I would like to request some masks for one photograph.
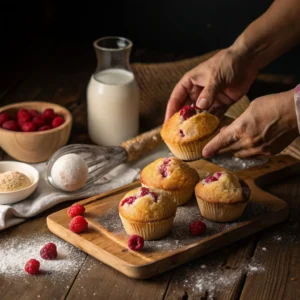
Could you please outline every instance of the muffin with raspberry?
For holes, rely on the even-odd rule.
[[[220,222],[229,222],[238,219],[243,213],[249,201],[251,192],[249,187],[246,182],[240,179],[233,173],[223,171],[225,172],[217,172],[210,176],[200,181],[195,188],[195,192],[200,211],[203,217],[210,220]]]
[[[219,119],[214,115],[210,114],[209,112],[200,110],[196,105],[188,105],[183,107],[180,111],[175,114],[162,125],[161,136],[173,155],[182,160],[195,160],[202,157],[202,150],[207,143],[217,134],[220,123]]]
[[[137,235],[142,237],[146,240],[156,240],[166,236],[171,230],[176,212],[177,208],[176,202],[166,193],[158,193],[149,188],[142,187],[129,191],[121,200],[118,207],[119,215],[125,230],[128,235]]]
[[[175,200],[178,206],[184,204],[192,198],[194,191],[195,186],[199,180],[199,176],[196,170],[192,168],[186,163],[179,159],[175,157],[168,158],[161,158],[157,159],[145,167],[141,172],[140,179],[142,186],[149,188],[155,191],[161,192],[165,192],[169,194],[171,198]]]

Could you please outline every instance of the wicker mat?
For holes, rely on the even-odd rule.
[[[141,105],[140,109],[142,130],[148,130],[162,124],[164,118],[167,102],[174,87],[183,75],[186,72],[200,63],[206,60],[215,53],[215,51],[201,56],[174,62],[158,63],[144,64],[146,63],[136,63],[132,64],[132,68],[136,76],[141,92]],[[235,118],[239,116],[247,107],[250,103],[249,99],[245,96],[230,108],[226,113],[227,117]],[[300,138],[297,138],[294,142],[283,151],[282,154],[290,155],[300,160]]]

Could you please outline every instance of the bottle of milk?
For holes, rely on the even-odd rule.
[[[124,141],[137,135],[139,130],[139,89],[133,73],[130,66],[130,55],[132,47],[132,42],[126,38],[120,37],[104,37],[97,40],[93,43],[97,59],[97,67],[88,84],[87,91],[87,99],[88,129],[90,138],[95,144],[106,146],[115,146],[119,145]]]

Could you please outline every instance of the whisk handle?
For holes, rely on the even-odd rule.
[[[128,158],[127,161],[129,162],[134,161],[138,159],[143,156],[143,154],[149,152],[157,147],[162,141],[161,135],[160,134],[161,126],[159,126],[149,131],[135,137],[122,143],[121,146],[126,150]]]

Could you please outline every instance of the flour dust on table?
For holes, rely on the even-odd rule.
[[[0,277],[4,276],[5,280],[12,280],[15,278],[28,278],[30,275],[25,272],[24,267],[28,260],[34,258],[40,262],[40,275],[48,276],[52,281],[61,281],[62,278],[68,278],[68,275],[73,276],[75,271],[80,268],[87,255],[70,244],[65,242],[59,238],[49,233],[37,233],[29,236],[23,235],[23,237],[18,236],[17,238],[7,236],[0,242]],[[56,244],[58,255],[56,259],[48,260],[43,259],[40,255],[40,250],[49,242]],[[60,276],[63,272],[64,276]]]
[[[207,228],[204,234],[200,236],[192,236],[189,232],[189,225],[193,222],[202,218],[199,211],[199,208],[194,197],[187,204],[178,207],[171,232],[169,235],[162,239],[154,241],[145,241],[144,247],[144,251],[172,251],[193,243],[199,241],[199,239],[203,239],[236,226],[241,222],[249,220],[256,216],[266,213],[267,209],[260,205],[254,202],[250,202],[243,215],[241,218],[234,222],[222,223],[213,222],[206,219],[202,219],[206,224]],[[126,235],[121,222],[117,208],[112,208],[108,213],[98,218],[98,222],[107,230],[117,235]]]

